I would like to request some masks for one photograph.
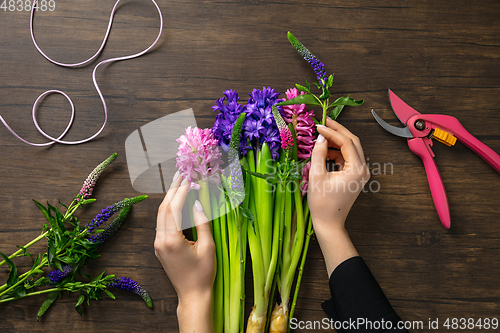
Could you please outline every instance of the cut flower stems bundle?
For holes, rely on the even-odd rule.
[[[88,259],[94,259],[101,256],[96,253],[99,246],[115,234],[126,219],[133,205],[147,199],[145,195],[123,200],[104,209],[90,222],[85,225],[74,215],[78,208],[89,205],[97,200],[90,198],[98,178],[107,166],[113,162],[117,155],[113,154],[94,169],[85,181],[80,191],[74,198],[69,207],[60,202],[66,213],[64,213],[47,202],[47,207],[34,200],[48,222],[43,226],[41,235],[23,246],[18,246],[19,250],[8,257],[0,252],[3,259],[0,266],[7,264],[10,270],[7,282],[0,287],[0,304],[35,295],[46,294],[46,298],[38,311],[37,320],[43,315],[56,299],[62,296],[64,292],[76,292],[80,294],[74,309],[82,316],[81,304],[86,301],[89,305],[91,300],[100,300],[103,292],[115,300],[110,288],[127,290],[137,294],[152,308],[152,301],[148,293],[135,281],[125,277],[117,278],[113,275],[104,276],[104,272],[96,277],[92,278],[81,269]],[[19,275],[13,260],[22,256],[30,256],[33,260],[32,268],[28,271]],[[28,249],[34,244],[43,239],[47,241],[47,252],[38,254],[35,259]],[[99,229],[101,225],[110,219],[116,212],[116,217],[103,229]],[[79,274],[83,279],[77,280]]]
[[[226,90],[213,108],[217,113],[213,129],[190,128],[177,140],[180,144],[177,163],[181,175],[191,183],[190,199],[191,204],[197,194],[210,222],[216,247],[217,268],[214,286],[213,310],[214,332],[245,332],[245,287],[244,283],[247,248],[251,258],[253,282],[254,305],[246,322],[246,332],[288,332],[295,308],[308,248],[313,231],[307,200],[307,191],[310,160],[316,134],[316,124],[325,124],[327,116],[335,120],[344,107],[361,105],[364,100],[356,100],[349,97],[338,97],[332,102],[330,89],[333,85],[333,74],[328,76],[324,65],[289,32],[288,39],[300,54],[312,66],[317,78],[316,86],[320,93],[313,93],[309,82],[287,90],[284,97],[270,87],[253,90],[246,104],[238,102],[240,98],[236,90]],[[321,121],[316,120],[313,108],[321,108]],[[225,157],[229,167],[222,171]]]

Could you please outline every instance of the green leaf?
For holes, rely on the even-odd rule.
[[[338,105],[331,111],[330,116],[331,119],[336,120],[339,115],[343,109],[345,105]]]
[[[110,290],[104,289],[104,290],[104,291],[110,298],[115,299],[117,298],[109,291]]]
[[[240,207],[241,211],[244,217],[245,217],[253,223],[254,223],[255,219],[253,212],[252,213],[251,209],[241,206]]]
[[[48,246],[47,254],[47,258],[49,266],[53,265],[52,264],[53,259],[56,253],[56,249],[54,243],[52,239],[47,239],[47,248]]]
[[[42,304],[38,312],[37,317],[37,322],[41,316],[45,313],[55,300],[59,297],[61,293],[59,291],[55,291],[48,294],[46,299],[45,300]]]
[[[59,204],[67,209],[68,209],[68,206],[63,203],[59,200],[58,201]]]
[[[25,284],[21,284],[18,286],[10,293],[11,297],[15,298],[17,299],[22,297],[26,295],[26,287],[23,285]]]
[[[274,184],[279,182],[279,181],[278,177],[274,174],[264,174],[256,172],[253,172],[247,169],[245,169],[242,165],[242,170],[251,175],[255,176],[259,178],[264,179],[269,183]]]
[[[92,203],[96,201],[96,199],[86,199],[88,200],[84,200],[81,204],[82,205],[86,205]]]
[[[56,258],[52,260],[52,262],[53,266],[61,271],[63,271],[63,265],[62,265],[60,260]]]
[[[32,267],[32,272],[39,264],[41,259],[41,255],[40,252],[34,262],[33,266]]]
[[[299,84],[296,84],[297,89],[304,92],[309,93],[310,93],[310,90],[307,89],[307,87],[305,87]]]
[[[47,220],[51,226],[52,226],[55,221],[54,217],[51,215],[49,210],[47,210],[47,208],[35,200],[33,198],[33,200]]]
[[[319,97],[320,100],[325,100],[329,98],[331,94],[330,91],[325,88],[324,87],[323,92]]]
[[[78,306],[82,304],[83,304],[83,303],[85,300],[85,296],[82,292],[79,296],[79,297],[77,301],[76,306]]]
[[[26,249],[25,247],[16,245],[16,247],[23,250],[22,256],[28,256],[32,258],[34,257],[27,251],[27,247]]]
[[[307,91],[309,94],[311,92],[310,87],[310,85],[308,81],[306,80],[305,79],[306,83]]]
[[[63,224],[64,218],[63,214],[55,207],[51,205],[47,202],[48,207],[49,211],[53,211],[55,214],[55,222],[57,223],[57,227],[53,225],[52,227],[54,228],[55,227],[57,228],[60,234],[62,234],[67,230]]]
[[[90,280],[92,279],[90,275],[81,270],[80,269],[80,274],[86,279]]]
[[[82,310],[80,306],[85,300],[85,295],[82,293],[80,293],[79,297],[75,306],[75,310],[79,313],[80,316],[82,316]]]
[[[105,273],[105,271],[103,271],[100,275],[96,276],[93,280],[92,278],[92,282],[101,280],[103,277]]]
[[[75,309],[80,316],[83,317],[83,315],[82,310],[80,306],[75,306]]]
[[[8,278],[7,283],[7,287],[9,288],[14,285],[19,281],[19,278],[17,273],[17,269],[14,263],[6,256],[1,252],[0,253],[0,254],[8,265],[10,269],[9,277]]]
[[[354,100],[348,96],[346,97],[340,97],[335,100],[332,104],[330,104],[328,108],[335,106],[341,105],[356,106],[360,105],[364,103],[364,100]]]
[[[326,84],[326,88],[329,89],[331,86],[332,88],[333,83],[333,79],[334,77],[332,73],[328,78],[328,80]]]
[[[304,95],[300,95],[290,100],[288,100],[275,104],[279,106],[288,105],[302,104],[311,105],[321,105],[320,103],[313,94],[306,94]]]

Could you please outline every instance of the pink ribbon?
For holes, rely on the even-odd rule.
[[[154,47],[161,36],[163,27],[163,20],[161,10],[155,1],[151,0],[157,9],[160,20],[160,27],[158,35],[154,42],[146,49],[138,53],[126,56],[113,58],[102,61],[95,66],[92,75],[93,82],[96,90],[102,102],[104,111],[104,120],[102,126],[96,133],[85,139],[76,141],[66,141],[62,140],[72,126],[74,120],[75,110],[74,105],[70,97],[65,93],[59,90],[49,90],[41,94],[36,100],[32,109],[32,115],[33,121],[39,133],[51,141],[44,143],[33,143],[26,140],[19,136],[7,123],[0,115],[0,120],[12,134],[20,140],[32,146],[48,146],[55,143],[68,144],[79,144],[87,142],[98,136],[106,126],[108,113],[106,102],[98,85],[95,77],[97,69],[102,65],[108,63],[136,58],[142,56]],[[44,132],[39,125],[36,116],[36,110],[41,101],[50,94],[61,94],[67,99],[71,106],[71,117],[66,128],[59,137],[55,138]],[[33,26],[33,22],[36,0],[34,0],[30,18],[30,31],[32,40],[39,53],[50,62],[59,66],[71,68],[80,67],[84,66],[96,59],[102,51],[108,39],[111,29],[114,15],[121,0],[117,0],[111,12],[109,21],[106,33],[101,45],[94,55],[88,59],[82,62],[70,64],[62,63],[56,61],[47,56],[39,47],[34,36]]]

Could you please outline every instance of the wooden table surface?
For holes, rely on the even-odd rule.
[[[372,108],[392,124],[397,124],[387,96],[388,87],[421,113],[455,115],[472,134],[500,153],[500,60],[500,2],[495,0],[415,1],[392,0],[316,1],[231,1],[159,0],[165,22],[160,43],[149,54],[137,59],[104,66],[96,74],[109,108],[109,122],[102,134],[91,142],[76,146],[57,145],[47,148],[31,147],[13,137],[4,126],[0,126],[0,252],[9,253],[39,235],[44,218],[31,200],[68,203],[94,166],[115,151],[119,156],[99,182],[93,206],[78,215],[88,222],[99,209],[124,198],[139,195],[132,187],[125,158],[125,139],[136,129],[160,117],[192,107],[199,127],[212,127],[215,115],[210,108],[226,89],[236,89],[243,97],[254,88],[270,86],[281,92],[305,80],[314,81],[314,74],[290,45],[285,35],[289,29],[325,63],[328,73],[335,72],[334,94],[366,100],[362,107],[346,108],[338,120],[360,137],[372,172],[371,190],[359,195],[346,223],[352,239],[399,315],[405,320],[425,322],[426,331],[446,331],[426,329],[429,319],[464,318],[485,318],[500,317],[499,261],[500,249],[500,175],[460,142],[452,149],[436,142],[433,149],[449,197],[452,225],[450,231],[442,228],[434,207],[422,162],[410,152],[404,139],[387,134],[369,114]],[[162,194],[152,194],[148,200],[135,206],[127,222],[115,237],[99,249],[102,257],[85,265],[93,275],[103,272],[133,278],[150,292],[155,308],[149,309],[138,296],[125,292],[116,292],[117,300],[106,299],[83,307],[83,319],[74,310],[76,295],[62,297],[38,323],[35,316],[44,296],[37,296],[0,306],[0,332],[61,332],[69,330],[115,332],[177,332],[176,294],[154,254],[155,218]],[[0,115],[25,139],[45,143],[31,121],[31,106],[40,93],[49,89],[62,89],[72,97],[76,106],[76,122],[65,139],[78,140],[93,134],[102,124],[104,111],[90,78],[94,64],[80,69],[61,68],[48,62],[36,51],[29,34],[29,11],[0,11]],[[56,9],[35,14],[35,31],[40,47],[50,56],[61,62],[78,62],[90,57],[101,43],[114,0],[82,0],[75,2],[55,0]],[[146,0],[125,0],[118,10],[108,43],[98,60],[139,52],[151,44],[158,31],[159,20],[153,4]],[[329,297],[326,269],[317,242],[312,240],[296,313],[297,320],[321,320],[326,316],[319,304]],[[38,113],[40,124],[50,135],[59,136],[70,116],[69,104],[59,95],[48,96]],[[22,272],[32,265],[29,257],[15,260]],[[7,268],[0,267],[0,282],[7,280]],[[44,251],[43,244],[37,244],[32,251]],[[249,288],[247,302],[249,309],[253,296]]]

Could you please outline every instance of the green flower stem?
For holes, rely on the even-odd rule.
[[[76,201],[76,199],[75,198],[68,208],[66,213],[64,217],[64,221],[68,220],[66,219],[73,215],[76,210],[81,206],[81,201]],[[77,203],[73,208],[73,204],[76,202]]]
[[[238,208],[235,208],[230,211],[228,215],[232,218],[228,225],[230,240],[230,254],[231,276],[231,291],[230,300],[231,304],[230,332],[237,332],[240,330],[242,318],[241,317],[241,308],[242,304],[241,302],[243,289],[242,289],[241,276],[243,272],[240,258],[242,245],[241,240],[241,215]]]
[[[276,287],[278,283],[279,270],[279,266],[276,270],[275,275],[273,281],[273,283],[270,294],[269,306],[268,307],[266,320],[266,324],[264,332],[269,332],[269,328],[271,323],[270,319],[272,314],[273,308],[274,294],[275,296]],[[280,252],[281,254],[281,249]]]
[[[45,232],[44,232],[39,236],[34,239],[30,242],[25,245],[24,244],[24,249],[26,249],[36,243],[43,238],[48,234],[48,231],[47,231]],[[12,259],[18,256],[24,251],[22,248],[20,249],[8,257],[10,259]],[[4,260],[0,262],[0,266],[1,266],[7,262]]]
[[[7,258],[12,259],[18,257],[23,251],[36,243],[45,237],[51,229],[49,229],[25,245],[20,249]],[[72,207],[75,202],[77,202],[75,198],[68,208],[63,218],[63,222],[64,222],[73,215],[74,212],[78,209],[81,204],[79,203],[74,207]],[[4,265],[7,262],[4,260],[0,262],[0,266]],[[2,290],[0,287],[0,291]]]
[[[308,224],[306,237],[300,266],[298,275],[291,307],[289,315],[289,319],[288,328],[287,332],[290,333],[290,322],[291,318],[293,318],[298,296],[300,286],[304,269],[305,264],[310,240],[314,232],[312,225],[312,218],[309,216],[308,219]],[[305,216],[309,215],[309,207],[306,200],[305,207]]]
[[[240,332],[244,333],[245,317],[245,273],[247,252],[248,242],[248,225],[249,223],[248,218],[242,216],[242,222],[239,226],[238,232],[239,242],[241,244],[239,248],[240,272],[240,283],[241,287],[240,306]],[[251,187],[251,179],[248,177],[246,177],[245,182],[245,196],[243,201],[241,205],[244,209],[248,209],[249,207],[251,196],[249,195]],[[245,163],[245,160],[241,161]],[[241,212],[239,212],[241,217]],[[248,167],[248,164],[245,165]]]
[[[15,298],[15,297],[8,298],[0,300],[0,304],[3,303],[5,303],[14,300],[31,296],[33,296],[41,294],[48,293],[56,291],[62,291],[67,290],[64,288],[50,288],[52,289],[47,289],[39,291],[33,292],[26,294],[23,296]]]
[[[284,185],[280,182],[277,187],[275,202],[275,217],[273,229],[273,235],[272,252],[271,265],[269,269],[267,274],[267,278],[265,286],[265,293],[269,295],[270,303],[272,302],[272,295],[269,294],[271,289],[275,274],[277,262],[280,254],[280,249],[282,246],[283,221],[285,218],[284,213],[286,212],[285,208],[286,196],[286,189]],[[272,307],[272,304],[269,304],[269,307]]]
[[[316,95],[313,95],[314,97],[322,107],[322,118],[321,125],[326,125],[326,119],[329,106],[329,98],[328,98],[324,101],[320,100]]]
[[[224,316],[224,310],[223,271],[224,261],[223,263],[221,232],[221,220],[219,216],[213,220],[213,234],[214,240],[216,247],[216,253],[217,267],[215,280],[214,285],[214,303],[213,307],[214,315],[214,321],[213,323],[215,332],[223,332]],[[211,199],[212,206],[211,208],[214,216],[218,216],[218,200],[213,196]]]
[[[272,276],[269,273],[266,283],[266,293],[268,293],[269,299],[266,320],[266,326],[265,333],[269,329],[271,313],[272,314],[275,290],[277,285],[277,279],[280,268],[276,268],[276,265],[279,260],[280,264],[279,267],[282,267],[283,244],[284,224],[286,220],[286,214],[287,210],[286,205],[287,197],[286,186],[281,182],[277,184],[277,188],[275,200],[275,224],[273,233],[273,258],[272,263],[274,263],[274,272]],[[272,289],[268,290],[270,283]],[[274,261],[274,257],[276,254],[276,261]],[[275,245],[276,238],[277,240]]]
[[[200,186],[199,195],[200,203],[202,204],[204,212],[210,222],[212,220],[211,207],[210,198],[209,187],[208,182],[200,179],[198,182]],[[192,207],[189,208],[192,209]]]
[[[246,251],[247,233],[247,222],[245,217],[244,219],[238,207],[237,212],[239,217],[240,223],[237,224],[238,230],[238,238],[239,248],[238,246],[239,254],[239,262],[240,266],[239,269],[240,279],[239,283],[240,287],[240,299],[239,303],[240,313],[238,314],[240,319],[240,332],[243,332],[244,326],[244,318],[245,296],[245,285],[244,281],[245,273]]]
[[[326,119],[328,108],[329,103],[329,99],[326,99],[324,103],[322,103],[322,107],[323,111],[322,116],[322,123],[320,124],[325,125],[326,123]]]
[[[296,226],[292,248],[291,261],[290,265],[284,281],[282,280],[283,287],[281,291],[282,296],[282,300],[285,312],[287,312],[288,308],[288,301],[296,271],[296,268],[302,252],[304,242],[305,228],[306,227],[305,222],[303,209],[302,198],[300,188],[299,180],[293,180],[296,184],[294,193],[296,218]]]
[[[259,178],[257,181],[257,188],[258,202],[256,199],[256,204],[259,203],[257,210],[259,230],[261,241],[264,268],[268,270],[270,266],[272,241],[273,221],[273,210],[272,206],[274,202],[273,197],[273,190],[271,185],[267,183],[267,181]],[[275,172],[275,169],[270,149],[268,145],[264,143],[258,156],[257,169],[257,173],[266,174]]]
[[[11,286],[6,289],[4,288],[7,286],[6,284],[2,285],[2,286],[1,290],[5,290],[4,291],[0,292],[0,296],[2,296],[10,292],[16,288],[22,283],[29,277],[34,274],[33,273],[33,272],[42,268],[47,264],[47,259],[44,258],[38,266],[18,277],[20,278],[18,282]]]
[[[7,284],[0,286],[0,296],[1,296],[13,290],[14,289],[23,282],[29,277],[34,274],[34,272],[42,268],[47,264],[48,264],[48,259],[44,257],[38,266],[23,274],[19,276],[20,280],[15,284],[6,290]],[[56,252],[56,257],[58,256],[68,247],[74,242],[74,239],[70,241],[69,241],[60,249]],[[86,227],[75,239],[77,239],[83,236],[84,235],[88,234],[88,230]]]
[[[260,239],[257,232],[256,232],[258,221],[254,221],[255,229],[249,223],[248,230],[248,239],[250,252],[252,260],[252,267],[254,290],[254,305],[256,309],[256,314],[263,314],[265,310],[265,300],[263,290],[264,292],[265,283],[266,271],[264,267],[264,263],[262,257],[262,251]],[[255,211],[255,201],[252,197],[250,203],[252,211]]]
[[[282,254],[282,262],[283,274],[287,274],[285,272],[288,268],[290,266],[292,242],[292,216],[293,210],[292,199],[292,193],[286,193],[288,194],[285,196],[284,219],[283,251]],[[282,279],[284,276],[282,274]],[[286,185],[285,188],[286,191]]]
[[[248,175],[252,180],[252,197],[250,203],[250,208],[254,215],[255,220],[253,224],[248,226],[248,239],[252,263],[252,267],[254,287],[254,300],[255,314],[258,318],[266,313],[267,305],[265,294],[265,287],[271,252],[272,234],[272,229],[267,232],[263,221],[269,216],[265,212],[271,203],[266,200],[266,193],[262,193],[267,189],[265,180],[252,176]],[[269,149],[265,143],[261,151],[257,153],[258,158],[257,165],[250,164],[251,171],[265,173],[264,166],[265,158],[261,158],[266,148]],[[269,226],[272,226],[272,221],[268,221]],[[267,254],[269,258],[265,260]]]
[[[191,225],[192,226],[191,229],[192,233],[193,241],[197,242],[197,232],[195,224],[194,226],[193,212],[192,208],[196,200],[196,195],[195,191],[190,191],[188,194],[188,207],[192,207],[189,210]]]
[[[220,248],[222,252],[223,272],[223,293],[224,315],[224,331],[229,333],[230,329],[230,306],[229,308],[230,300],[230,277],[231,273],[230,269],[229,254],[227,219],[226,211],[227,213],[227,206],[225,196],[222,191],[219,199],[220,215],[220,220],[221,244]]]

